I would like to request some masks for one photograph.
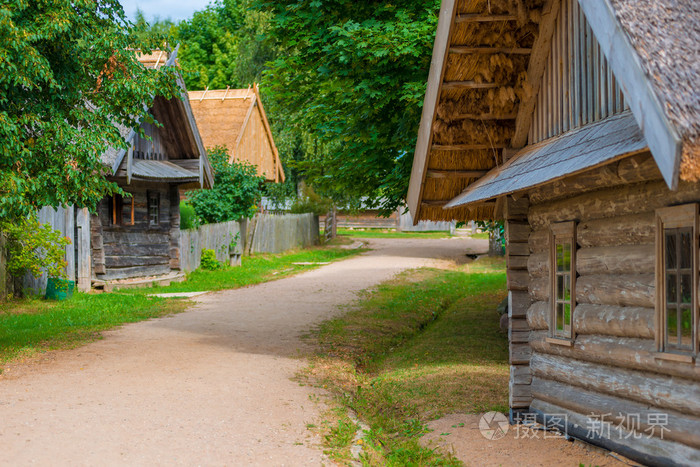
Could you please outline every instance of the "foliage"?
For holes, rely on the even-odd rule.
[[[264,75],[263,86],[271,96],[270,113],[283,121],[285,128],[296,134],[305,156],[296,166],[320,194],[331,197],[338,203],[367,196],[369,204],[381,207],[387,214],[403,203],[410,173],[411,155],[414,150],[437,21],[438,0],[415,0],[404,2],[351,2],[344,0],[254,0],[253,8],[273,13],[271,35],[277,39],[282,51],[271,63]]]
[[[115,184],[106,180],[100,156],[109,147],[126,148],[127,144],[115,124],[134,129],[140,120],[153,121],[144,107],[156,95],[169,97],[178,91],[173,69],[146,70],[138,61],[133,48],[148,50],[150,45],[139,39],[117,0],[61,0],[53,2],[28,2],[24,0],[7,0],[0,5],[0,113],[0,219],[20,218],[43,206],[75,205],[92,207],[108,193],[117,189]]]
[[[180,59],[183,68],[190,73],[185,77],[188,89],[195,90],[209,88],[222,89],[228,86],[235,88],[247,87],[254,82],[259,82],[266,62],[274,58],[276,51],[270,44],[267,35],[269,28],[269,12],[250,10],[248,0],[215,0],[202,11],[195,12],[192,18],[179,24],[173,31],[174,36],[183,44]]]
[[[212,249],[203,249],[201,252],[201,260],[200,267],[205,270],[212,271],[222,269],[223,266],[222,263],[217,260],[216,256],[216,252]]]
[[[197,220],[195,210],[193,206],[185,201],[180,201],[180,230],[187,230],[192,229],[197,227]]]
[[[236,220],[252,217],[256,211],[261,199],[264,182],[264,177],[257,175],[256,167],[246,162],[229,161],[228,150],[224,147],[217,147],[207,151],[215,174],[214,179],[214,186],[210,189],[197,190],[190,193],[189,198],[189,204],[194,208],[199,224],[216,223]]]
[[[159,44],[169,43],[172,44],[178,42],[173,36],[172,32],[175,27],[175,23],[169,18],[162,19],[159,17],[154,17],[149,23],[142,12],[138,7],[135,16],[134,27],[136,36],[141,40],[148,43]]]
[[[35,216],[30,216],[14,222],[0,222],[0,229],[6,233],[8,254],[7,265],[8,272],[15,277],[21,277],[28,272],[35,277],[40,277],[43,267],[49,277],[66,278],[65,246],[71,243],[67,237],[62,237],[60,232],[52,229],[48,224],[40,224]]]
[[[342,316],[323,323],[317,334],[322,349],[309,371],[315,382],[320,382],[338,395],[338,402],[352,408],[371,428],[366,433],[364,465],[458,465],[456,460],[420,446],[418,439],[425,431],[425,422],[450,413],[505,411],[508,407],[508,347],[506,334],[500,331],[496,307],[506,294],[504,260],[487,258],[450,271],[426,269],[408,271],[368,292]],[[331,430],[327,444],[330,449],[344,448],[343,439]]]
[[[501,221],[475,221],[476,226],[487,232],[488,232],[489,244],[489,255],[496,256],[501,256],[505,254],[505,232],[504,223]]]
[[[311,186],[302,183],[301,192],[299,196],[292,206],[290,212],[294,214],[313,213],[318,216],[325,215],[328,213],[332,205],[332,200],[325,198],[323,198],[316,193]]]

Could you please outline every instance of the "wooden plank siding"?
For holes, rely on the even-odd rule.
[[[589,24],[578,4],[578,0],[561,0],[550,51],[545,71],[539,89],[544,90],[544,95],[538,96],[528,136],[530,145],[622,112],[628,108],[621,89],[601,51]]]

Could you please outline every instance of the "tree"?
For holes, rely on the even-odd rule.
[[[258,176],[256,167],[246,162],[237,162],[229,163],[228,149],[220,146],[207,151],[215,174],[214,179],[214,185],[211,189],[199,190],[190,193],[188,202],[194,209],[199,222],[203,224],[231,221],[252,217],[255,213],[260,202],[265,181],[264,177]]]
[[[255,0],[254,8],[273,13],[271,35],[278,39],[281,53],[264,74],[263,85],[271,96],[271,114],[283,119],[286,127],[293,127],[303,140],[306,157],[298,165],[309,183],[321,194],[341,201],[369,197],[368,203],[390,212],[403,203],[410,174],[411,158],[415,145],[437,20],[440,0],[415,0],[404,2],[359,2],[344,0]]]
[[[184,69],[189,72],[185,79],[189,90],[201,90],[207,87],[214,89],[246,87],[260,81],[266,62],[274,58],[276,52],[266,34],[269,29],[270,14],[263,11],[256,11],[249,8],[249,0],[216,0],[205,9],[195,13],[191,19],[181,22],[173,31],[174,37],[183,44],[180,60]]]
[[[149,45],[138,38],[131,23],[127,20],[117,0],[60,0],[53,2],[29,2],[22,0],[4,0],[0,6],[0,114],[0,218],[6,221],[24,216],[42,206],[74,205],[92,207],[107,194],[118,188],[106,180],[100,155],[109,147],[126,148],[126,142],[115,124],[134,129],[142,119],[152,120],[146,108],[155,94],[170,97],[178,92],[173,69],[147,70],[138,61],[132,47],[148,49]]]

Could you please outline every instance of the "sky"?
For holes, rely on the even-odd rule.
[[[171,18],[174,22],[191,17],[194,11],[203,10],[211,0],[120,0],[128,19],[134,20],[137,7],[142,10],[147,21],[151,20],[156,16],[162,19]]]

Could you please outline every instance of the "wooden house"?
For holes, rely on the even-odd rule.
[[[414,220],[463,220],[497,218],[506,221],[507,272],[509,296],[510,404],[513,419],[534,419],[649,465],[696,465],[700,463],[700,322],[699,311],[700,91],[700,3],[694,0],[443,0],[408,196]]]
[[[190,91],[189,98],[205,147],[224,146],[228,148],[231,161],[245,161],[257,167],[258,175],[264,176],[268,182],[284,182],[285,175],[260,96],[258,86],[247,89],[237,89]]]
[[[121,128],[122,133],[131,146],[128,150],[109,149],[102,157],[109,179],[117,183],[127,194],[107,197],[99,205],[90,222],[92,235],[92,276],[98,281],[103,282],[140,277],[155,277],[171,275],[180,269],[180,233],[179,188],[212,187],[213,175],[196,125],[183,80],[178,76],[182,96],[168,100],[160,97],[155,98],[150,108],[151,113],[163,127],[144,122],[140,127],[148,138],[143,138],[135,129]],[[151,55],[140,55],[139,60],[147,67],[171,66],[176,63],[177,48],[173,53],[158,50]]]

